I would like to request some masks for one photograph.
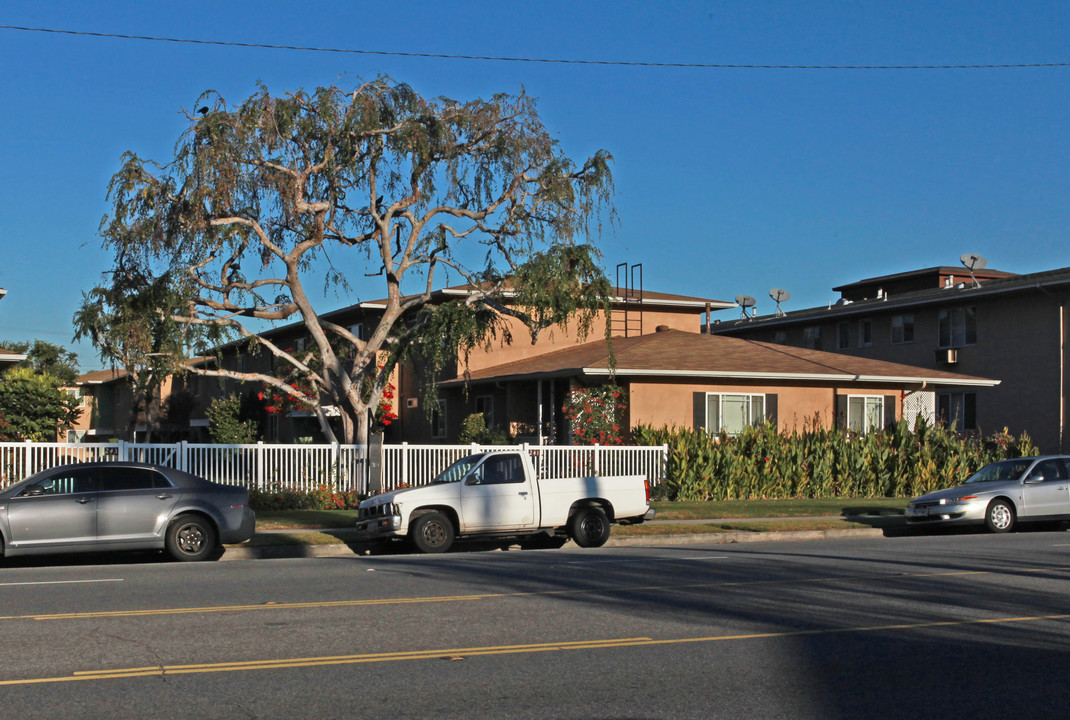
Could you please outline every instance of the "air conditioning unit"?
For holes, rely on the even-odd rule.
[[[406,408],[412,409],[413,408],[418,408],[419,404],[419,399],[414,397],[412,398],[406,398]]]
[[[958,349],[954,348],[948,348],[946,349],[940,349],[936,351],[936,362],[946,364],[956,364],[958,361]]]

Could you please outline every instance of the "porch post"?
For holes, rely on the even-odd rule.
[[[538,445],[543,446],[543,399],[542,395],[543,391],[543,382],[541,379],[537,381],[537,427]]]

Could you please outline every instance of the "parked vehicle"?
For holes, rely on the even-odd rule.
[[[919,525],[985,524],[991,532],[1002,533],[1011,531],[1018,522],[1037,521],[1070,521],[1070,456],[1045,456],[1003,460],[986,466],[968,478],[963,485],[926,494],[910,501],[906,510],[907,523]]]
[[[243,487],[218,484],[172,468],[125,462],[70,464],[38,473],[0,492],[0,555],[8,557],[33,554],[144,549],[165,549],[175,560],[196,561],[211,558],[221,544],[242,543],[254,536],[255,516],[248,502],[248,491]]]
[[[445,552],[457,538],[472,537],[519,536],[522,545],[529,547],[560,547],[570,538],[581,547],[599,547],[607,541],[612,523],[639,523],[654,516],[649,504],[649,484],[643,475],[537,479],[529,454],[521,452],[486,452],[469,455],[455,462],[428,485],[385,493],[361,502],[356,526],[359,538],[370,541],[393,538],[407,538],[416,549],[426,553]]]

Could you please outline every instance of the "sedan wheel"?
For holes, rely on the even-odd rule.
[[[985,518],[986,527],[992,532],[997,533],[1005,533],[1010,531],[1014,526],[1016,518],[1013,507],[1006,500],[994,500],[988,507]]]
[[[198,561],[206,559],[215,549],[215,533],[213,527],[203,518],[193,515],[181,515],[173,521],[167,532],[166,543],[167,549],[173,558],[180,561]]]

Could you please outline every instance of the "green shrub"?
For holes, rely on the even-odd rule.
[[[356,509],[362,498],[357,492],[339,492],[329,485],[321,485],[314,491],[300,491],[277,487],[270,490],[251,490],[249,503],[251,508],[256,512],[266,511],[305,510]]]
[[[668,445],[666,480],[655,489],[659,500],[699,500],[809,497],[908,497],[957,484],[984,465],[999,459],[1037,454],[1037,449],[1026,433],[1013,438],[1006,430],[988,437],[960,436],[953,429],[919,420],[913,432],[903,420],[890,430],[861,435],[847,431],[820,427],[816,422],[802,432],[780,433],[770,424],[748,428],[737,436],[719,435],[711,437],[701,430],[639,426],[631,434],[638,445]]]

